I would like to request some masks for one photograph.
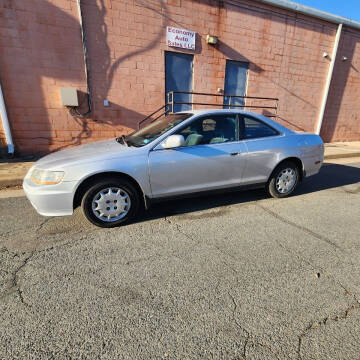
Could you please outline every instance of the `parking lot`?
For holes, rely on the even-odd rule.
[[[79,208],[72,217],[46,218],[38,215],[20,191],[0,191],[0,359],[297,359],[360,359],[360,189],[360,159],[353,158],[325,165],[319,175],[305,180],[294,196],[280,200],[270,199],[260,190],[223,194],[157,204],[136,223],[123,227],[111,229],[100,229],[87,224]]]

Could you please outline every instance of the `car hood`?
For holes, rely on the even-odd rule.
[[[116,139],[109,140],[91,143],[74,147],[68,149],[57,151],[42,158],[36,162],[36,166],[43,169],[60,169],[65,166],[70,165],[74,163],[78,164],[81,162],[93,162],[93,161],[109,159],[129,154],[134,152],[139,148],[125,146],[117,142]]]

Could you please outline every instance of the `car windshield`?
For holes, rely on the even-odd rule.
[[[126,137],[126,143],[130,146],[140,147],[148,144],[153,141],[160,136],[180,123],[192,116],[194,114],[188,113],[181,113],[177,114],[172,114],[165,116],[165,115],[161,117],[154,122],[135,132]]]

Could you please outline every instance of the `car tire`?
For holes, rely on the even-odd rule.
[[[92,184],[88,189],[83,196],[81,204],[85,217],[92,223],[97,226],[105,228],[109,228],[114,227],[128,223],[139,215],[141,208],[140,196],[138,190],[127,180],[114,177],[115,178],[107,178]]]
[[[278,166],[273,172],[267,184],[267,191],[269,195],[275,198],[283,198],[289,196],[296,188],[299,182],[300,175],[298,166],[294,162],[290,161],[285,161]]]

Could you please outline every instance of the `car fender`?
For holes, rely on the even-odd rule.
[[[150,185],[147,170],[147,156],[143,155],[144,156],[132,156],[125,159],[118,158],[120,159],[103,160],[95,163],[83,164],[80,167],[72,166],[72,170],[76,177],[76,185],[74,188],[74,195],[82,183],[88,179],[99,174],[106,173],[115,173],[120,175],[123,174],[134,180],[138,185],[144,196],[149,196],[150,192]]]

